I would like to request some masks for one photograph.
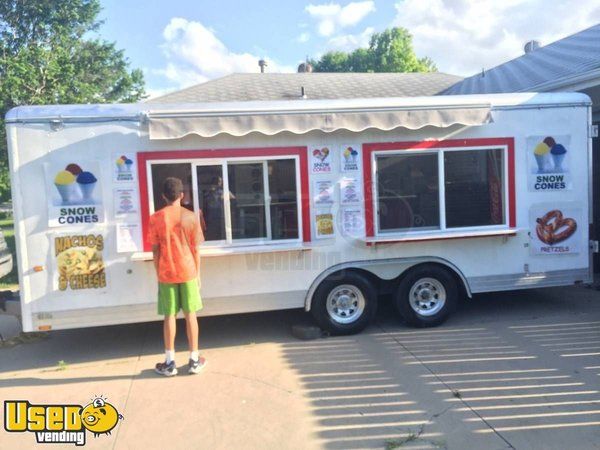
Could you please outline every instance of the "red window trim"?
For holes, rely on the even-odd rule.
[[[374,237],[375,235],[373,200],[373,191],[372,168],[371,161],[373,152],[392,150],[440,149],[462,147],[471,147],[506,146],[508,151],[508,158],[507,162],[508,172],[508,207],[509,213],[508,222],[509,228],[516,228],[516,204],[514,138],[480,138],[478,139],[431,140],[423,141],[376,143],[371,143],[363,144],[363,172],[365,204],[365,228],[367,237]]]
[[[298,156],[299,161],[302,225],[303,232],[302,238],[304,242],[311,242],[309,181],[308,168],[307,147],[271,147],[267,148],[246,148],[190,150],[155,151],[138,152],[137,157],[141,208],[143,243],[144,251],[151,251],[151,246],[147,239],[149,220],[150,215],[147,164],[148,161],[171,160],[181,159],[186,160],[212,158],[264,157],[281,156]]]

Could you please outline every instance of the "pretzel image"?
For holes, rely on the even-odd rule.
[[[551,245],[561,242],[573,235],[577,229],[577,224],[575,220],[571,218],[564,218],[562,212],[559,210],[551,210],[540,218],[536,219],[536,232],[539,239],[546,244]]]

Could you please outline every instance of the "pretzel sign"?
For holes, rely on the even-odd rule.
[[[562,212],[559,210],[551,210],[542,217],[536,219],[537,224],[536,228],[536,232],[539,239],[546,244],[551,245],[564,241],[574,234],[577,229],[577,224],[575,220],[571,218],[564,218]]]

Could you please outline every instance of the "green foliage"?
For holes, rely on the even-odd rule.
[[[8,247],[13,257],[13,267],[12,271],[0,280],[0,290],[11,289],[18,287],[19,282],[18,278],[16,254],[16,245],[15,240],[13,220],[12,216],[8,216],[4,213],[0,213],[0,229],[1,229]]]
[[[4,116],[9,109],[15,106],[33,104],[97,103],[116,102],[135,102],[145,96],[142,70],[129,70],[129,63],[122,50],[116,49],[115,44],[94,37],[94,33],[102,23],[96,19],[101,9],[99,0],[63,0],[59,1],[37,0],[1,0],[0,5],[0,202],[10,198]]]
[[[337,51],[328,52],[317,61],[311,61],[316,72],[434,72],[438,69],[429,57],[417,58],[412,45],[412,36],[405,28],[396,27],[372,35],[368,48],[359,48],[349,53]]]

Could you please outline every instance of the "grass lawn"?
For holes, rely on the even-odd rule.
[[[16,260],[15,240],[13,224],[13,220],[12,217],[9,218],[0,219],[0,228],[2,231],[6,240],[7,244],[13,255],[13,269],[10,273],[0,280],[0,290],[4,290],[8,289],[13,290],[18,289],[18,278]]]

